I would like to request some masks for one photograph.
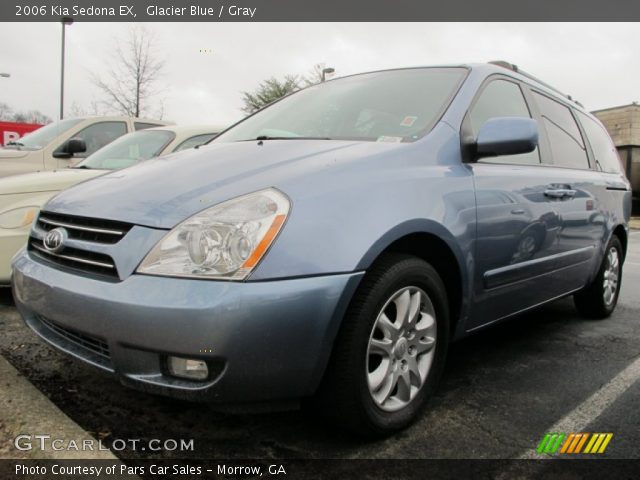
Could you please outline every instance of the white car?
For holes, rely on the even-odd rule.
[[[110,117],[90,117],[65,119],[44,126],[0,148],[0,177],[15,175],[45,170],[51,170],[73,166],[109,143],[127,133],[148,128],[167,125],[167,122],[119,116]]]
[[[225,128],[210,126],[187,127],[167,126],[168,127],[151,128],[125,135],[87,158],[75,167],[47,172],[39,172],[0,179],[0,285],[7,285],[10,280],[10,263],[13,256],[26,244],[31,224],[43,204],[59,191],[81,182],[115,170],[127,167],[143,160],[198,146],[209,141]]]

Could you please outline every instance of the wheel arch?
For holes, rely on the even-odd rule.
[[[624,225],[620,224],[614,228],[612,232],[612,236],[614,235],[618,237],[622,245],[623,253],[622,251],[623,257],[623,262],[626,256],[628,240],[628,234],[626,229]]]
[[[451,338],[454,338],[464,314],[468,296],[468,281],[469,276],[464,254],[453,234],[442,225],[430,220],[417,219],[405,222],[388,231],[373,244],[358,263],[358,270],[366,270],[382,255],[389,252],[404,253],[413,255],[426,261],[432,265],[441,277],[446,287],[450,313],[451,333]]]

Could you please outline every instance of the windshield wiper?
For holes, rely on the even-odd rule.
[[[91,167],[84,165],[79,165],[71,168],[82,169],[91,169]]]
[[[11,141],[4,145],[4,148],[10,147],[14,147],[12,149],[18,150],[22,150],[21,146],[22,147],[24,147],[24,144],[20,143],[22,142]]]
[[[272,136],[262,135],[252,139],[240,140],[241,141],[253,141],[258,140],[256,141],[271,140],[332,140],[328,137],[315,137],[293,136]]]

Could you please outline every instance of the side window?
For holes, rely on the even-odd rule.
[[[560,166],[579,169],[589,169],[589,164],[586,149],[579,129],[571,112],[568,107],[537,92],[532,92],[538,107],[541,115],[551,148],[554,164]]]
[[[522,117],[531,118],[530,113],[520,87],[515,83],[505,80],[494,80],[483,89],[469,112],[468,120],[475,139],[481,127],[488,119],[499,117]],[[495,163],[524,164],[540,164],[540,159],[537,147],[533,152],[524,154],[496,157],[483,160]]]
[[[599,123],[581,112],[577,112],[578,117],[586,133],[594,155],[597,167],[605,172],[612,173],[621,173],[622,167],[617,150],[614,145],[608,133]]]
[[[151,128],[162,126],[163,125],[150,123],[142,122],[134,122],[134,128],[136,131]]]
[[[73,138],[80,138],[86,143],[87,151],[77,156],[85,157],[90,155],[114,140],[127,133],[127,127],[125,122],[101,122],[90,125],[73,136]]]
[[[216,133],[211,133],[209,134],[203,134],[194,136],[189,138],[185,140],[176,147],[173,151],[176,152],[183,150],[192,148],[203,144],[207,142],[213,138],[218,134]]]

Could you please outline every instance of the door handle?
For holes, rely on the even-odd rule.
[[[564,197],[572,198],[576,195],[577,191],[569,188],[549,188],[544,191],[544,195],[551,198],[566,198]]]

